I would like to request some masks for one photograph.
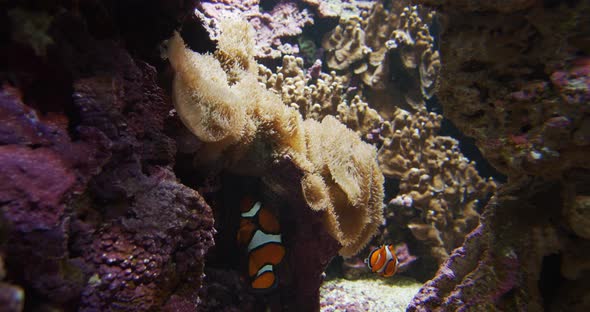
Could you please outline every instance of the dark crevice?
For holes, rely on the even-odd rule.
[[[318,59],[322,60],[323,58],[324,51],[322,47],[322,39],[329,31],[335,27],[336,23],[329,23],[328,20],[320,20],[303,28],[302,34],[298,37],[297,41],[300,50],[300,54],[304,60],[304,65],[307,69]],[[326,67],[322,69],[325,73],[329,71],[326,64],[322,64]]]
[[[527,125],[523,125],[520,129],[520,132],[524,134],[525,133],[526,133],[532,129],[532,126],[529,124],[525,124]]]
[[[569,7],[571,8],[576,7],[580,0],[543,0],[543,4],[545,8],[554,8],[558,7],[562,4],[564,3]]]
[[[410,73],[405,67],[403,63],[402,58],[398,49],[390,50],[388,57],[390,61],[389,68],[390,76],[388,81],[396,85],[397,85],[402,93],[407,93],[411,90],[415,90],[419,88],[416,84],[416,79],[413,78]]]
[[[335,256],[325,270],[327,280],[339,278],[343,276],[344,276],[344,272],[343,268],[344,264],[344,259],[340,256]]]
[[[221,184],[223,187],[216,195],[215,199],[210,202],[214,212],[215,228],[217,231],[215,238],[215,246],[211,248],[207,254],[207,262],[211,267],[218,268],[226,268],[239,270],[244,269],[240,266],[246,262],[245,259],[241,259],[243,256],[240,249],[237,244],[236,238],[240,222],[240,203],[241,199],[247,196],[254,198],[260,198],[259,188],[260,182],[258,178],[238,176],[226,173],[221,175]]]
[[[212,40],[210,38],[208,33],[204,27],[202,21],[195,17],[186,19],[182,26],[181,35],[187,46],[193,51],[200,53],[213,53],[216,49],[216,43]]]
[[[468,114],[466,113],[462,114],[464,119],[479,119],[486,115],[486,112],[483,110],[480,109],[472,113]]]
[[[315,43],[317,47],[321,47],[324,36],[335,28],[338,24],[338,19],[334,18],[324,18],[326,19],[321,19],[314,21],[314,24],[304,27],[302,35],[307,38],[311,40]]]
[[[487,101],[489,92],[488,89],[482,86],[477,86],[477,90],[479,91],[479,98],[481,103],[486,103]]]
[[[259,5],[262,12],[268,12],[273,10],[276,5],[279,1],[277,0],[261,0]]]
[[[477,147],[474,139],[465,135],[448,119],[444,118],[442,122],[441,129],[438,135],[450,136],[458,140],[460,149],[464,156],[471,160],[476,161],[475,166],[480,175],[484,177],[492,177],[495,181],[503,183],[507,181],[507,177],[495,169],[485,158]]]
[[[474,139],[465,135],[447,118],[443,118],[441,125],[441,128],[438,134],[442,136],[451,136],[459,141],[459,148],[465,157],[476,162],[475,166],[480,175],[486,177],[492,177],[495,181],[503,183],[507,180],[506,176],[497,171],[485,158],[477,147]],[[428,111],[443,114],[443,109],[436,97],[433,97],[426,102]]]
[[[488,68],[490,68],[490,64],[475,60],[471,60],[463,63],[462,64],[460,68],[457,70],[460,72],[465,72],[469,73],[482,71]]]
[[[557,254],[549,255],[543,258],[541,271],[538,283],[539,290],[543,299],[543,305],[546,309],[550,307],[557,294],[560,287],[563,283],[563,279],[560,272],[561,262],[561,255]]]
[[[399,179],[391,178],[387,178],[385,179],[384,188],[384,197],[387,201],[388,200],[397,196],[400,190],[399,187],[400,182]]]
[[[440,19],[438,14],[435,14],[433,18],[432,22],[429,28],[429,32],[433,39],[433,50],[438,51],[440,50],[440,35],[442,31],[442,27]]]

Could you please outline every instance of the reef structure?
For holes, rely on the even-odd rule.
[[[429,30],[436,12],[422,7],[410,5],[410,1],[376,1],[370,11],[363,12],[359,15],[341,19],[339,25],[330,33],[325,36],[322,46],[326,51],[326,63],[329,68],[350,79],[359,78],[364,85],[370,88],[373,97],[379,97],[381,101],[374,101],[374,108],[381,112],[384,117],[389,117],[393,107],[414,111],[423,108],[425,100],[430,98],[436,89],[440,68],[440,58]]]
[[[142,46],[129,43],[128,50],[123,49],[106,29],[119,22],[117,14],[105,16],[104,12],[118,12],[106,3],[82,3],[71,8],[67,3],[58,9],[47,3],[34,8],[9,8],[11,12],[25,11],[13,15],[14,22],[6,30],[22,36],[17,19],[23,16],[47,14],[51,21],[44,33],[34,33],[28,38],[42,38],[42,42],[10,41],[0,49],[3,53],[0,93],[0,230],[0,253],[2,257],[1,310],[6,311],[37,310],[122,311],[155,310],[194,311],[199,301],[197,290],[202,283],[205,253],[213,244],[213,213],[198,192],[180,183],[172,171],[176,149],[174,141],[164,130],[173,104],[156,82],[156,68],[139,59],[149,59],[150,55]],[[159,42],[158,34],[171,31],[185,7],[156,2],[145,6],[132,17],[133,25],[142,24],[155,31],[141,34],[146,41]],[[151,11],[157,12],[161,22],[152,29],[148,16]],[[98,29],[104,30],[96,40]],[[126,40],[122,33],[117,40]],[[121,33],[129,29],[121,26]]]
[[[321,18],[347,18],[351,16],[359,16],[362,12],[369,11],[374,4],[374,0],[330,0],[326,1],[312,0],[304,0],[304,2],[308,4],[315,9],[317,15]]]
[[[273,4],[272,9],[263,11],[259,0],[238,1],[232,0],[208,0],[199,2],[198,7],[195,11],[198,17],[202,20],[212,39],[218,39],[222,31],[219,22],[224,19],[243,19],[248,21],[256,31],[254,37],[255,44],[254,55],[259,58],[279,58],[285,55],[297,54],[300,50],[298,45],[283,41],[301,34],[303,27],[314,22],[311,14],[308,9],[301,9],[296,1],[283,0]]]
[[[399,194],[388,202],[388,221],[391,226],[390,232],[396,232],[395,225],[408,228],[415,238],[423,242],[429,247],[431,256],[440,264],[447,259],[452,250],[461,245],[466,235],[476,227],[479,221],[478,205],[480,200],[496,190],[496,184],[493,179],[482,178],[475,168],[475,163],[467,159],[459,149],[457,140],[450,137],[437,135],[441,125],[442,116],[422,110],[413,114],[398,110],[394,119],[386,124],[381,134],[385,139],[378,158],[384,174],[399,179]]]
[[[326,116],[335,118],[350,129],[354,130],[361,139],[377,148],[379,169],[390,179],[399,181],[402,188],[395,198],[387,198],[388,233],[404,233],[400,236],[384,238],[388,241],[414,241],[413,250],[420,249],[419,257],[433,263],[442,263],[453,249],[461,244],[465,235],[475,228],[480,217],[476,209],[482,199],[495,190],[495,181],[479,177],[474,162],[470,162],[459,150],[457,141],[452,138],[437,135],[443,116],[427,112],[425,102],[436,90],[440,67],[435,34],[438,24],[435,12],[424,7],[411,5],[408,1],[396,2],[379,1],[357,3],[364,20],[342,11],[340,24],[323,39],[326,52],[326,67],[334,71],[328,73],[322,72],[322,62],[318,60],[307,70],[302,58],[289,55],[283,56],[282,63],[276,70],[254,63],[259,40],[252,34],[253,43],[242,42],[242,47],[247,53],[240,52],[220,37],[222,14],[216,15],[205,21],[206,27],[214,24],[217,30],[213,36],[220,45],[214,56],[221,63],[231,87],[240,83],[240,72],[258,73],[257,80],[281,100],[290,109],[298,110],[303,118],[321,122]],[[226,168],[227,159],[221,155],[226,143],[231,148],[241,145],[229,143],[231,135],[226,139],[207,144],[204,150],[214,161],[199,159],[201,168],[215,167]],[[245,152],[237,166],[254,171],[270,167],[264,164],[281,157],[261,158]],[[348,21],[356,21],[363,35],[356,39],[346,35],[342,24]],[[218,3],[214,5],[222,12],[231,11],[235,19],[241,16],[240,9]],[[357,59],[351,56],[351,48],[364,45],[366,51],[372,52]],[[353,62],[341,68],[337,63],[337,55]],[[260,11],[260,3],[251,3],[251,10]],[[355,74],[357,67],[367,71]],[[309,4],[317,10],[323,7]],[[240,59],[231,57],[231,53],[238,55]],[[232,168],[232,172],[239,172],[240,168]],[[412,83],[401,86],[400,81]],[[242,153],[230,151],[233,156]],[[241,68],[236,69],[236,64],[242,64]],[[238,137],[249,138],[240,133]],[[352,42],[349,50],[346,45]]]
[[[409,311],[441,311],[460,308],[472,311],[495,309],[514,311],[533,310],[553,310],[566,305],[574,311],[582,311],[588,308],[588,303],[578,299],[588,294],[589,288],[583,281],[588,278],[588,240],[583,237],[571,234],[570,229],[561,229],[556,220],[573,207],[585,206],[588,192],[587,172],[568,172],[569,182],[545,181],[539,178],[525,179],[501,188],[485,209],[480,226],[469,235],[462,247],[455,250],[450,257],[441,267],[434,278],[425,284],[409,306]],[[554,195],[561,193],[568,204],[562,203],[560,198]]]
[[[368,242],[383,221],[383,177],[375,159],[376,150],[330,115],[320,122],[310,119],[303,120],[299,111],[284,104],[279,97],[258,82],[257,73],[258,68],[254,58],[254,42],[250,26],[243,21],[221,20],[222,31],[215,54],[201,54],[190,51],[178,33],[168,42],[168,57],[176,73],[173,88],[174,102],[178,113],[184,123],[204,144],[194,160],[197,166],[222,168],[236,174],[260,177],[268,189],[278,197],[294,198],[290,202],[292,206],[283,209],[302,211],[309,215],[322,217],[324,228],[341,247],[339,253],[345,256],[354,254]],[[299,273],[297,278],[315,281],[303,297],[296,298],[297,303],[312,307],[319,305],[318,291],[322,269],[309,271],[310,277]],[[302,255],[311,243],[315,249],[333,250],[314,245],[323,242],[309,235],[303,226],[294,234],[294,239],[300,238],[293,246],[294,252],[311,261],[310,257]],[[325,259],[309,266],[327,265]],[[328,259],[335,255],[324,253],[323,257]],[[311,221],[296,220],[305,223]]]
[[[589,127],[588,113],[589,97],[587,61],[588,49],[588,34],[579,32],[590,25],[587,3],[528,1],[486,2],[421,1],[439,8],[445,23],[441,44],[443,68],[439,95],[446,115],[462,130],[473,137],[485,157],[499,170],[507,175],[508,179],[484,210],[480,226],[469,235],[462,247],[454,251],[432,280],[426,283],[409,307],[409,311],[443,311],[449,309],[476,311],[492,309],[515,311],[553,311],[566,307],[574,312],[590,309],[588,302],[578,298],[587,298],[590,290],[582,281],[588,278],[589,249],[587,232],[580,229],[588,223],[587,203],[589,179],[587,156],[589,152],[585,133]]]
[[[258,70],[260,82],[280,96],[285,104],[300,111],[305,118],[320,120],[326,116],[333,116],[355,132],[366,142],[378,147],[378,160],[380,168],[386,177],[400,181],[401,188],[396,198],[388,199],[387,215],[395,215],[387,223],[390,228],[389,233],[405,233],[409,228],[413,239],[418,239],[424,247],[420,257],[433,258],[436,263],[442,263],[453,249],[461,245],[465,235],[477,226],[479,214],[476,210],[479,201],[495,190],[495,181],[482,178],[475,169],[475,163],[468,160],[459,150],[457,141],[450,137],[437,135],[441,125],[442,116],[432,112],[427,112],[425,102],[435,90],[440,63],[437,56],[436,61],[423,59],[432,70],[428,85],[430,91],[425,95],[417,86],[414,92],[417,96],[412,105],[379,95],[385,86],[397,96],[403,93],[394,87],[396,83],[391,77],[407,74],[415,78],[427,72],[418,70],[418,55],[439,55],[434,45],[434,38],[428,33],[433,23],[434,12],[402,2],[386,7],[386,3],[376,2],[364,15],[362,34],[357,40],[345,34],[342,24],[352,20],[361,23],[358,17],[342,18],[340,24],[324,38],[324,45],[327,50],[326,62],[328,68],[337,70],[327,73],[322,72],[320,60],[306,71],[303,59],[286,55],[275,72],[261,65]],[[366,68],[367,57],[353,58],[352,46],[358,48],[370,42],[370,47],[366,47],[367,51],[379,51],[380,57],[369,58],[384,74],[378,77],[380,86],[368,84],[361,78],[355,83],[345,75],[355,72],[356,66]],[[385,37],[393,38],[396,33],[402,33],[414,38],[423,38],[423,44],[386,47]],[[391,67],[390,63],[397,56],[401,56],[408,67]],[[338,55],[351,63],[345,66],[335,65]],[[386,31],[377,26],[386,23]],[[396,237],[404,241],[408,237]],[[402,198],[405,205],[398,204]]]
[[[385,176],[400,183],[400,190],[395,198],[389,199],[390,204],[387,209],[389,233],[405,233],[409,229],[413,238],[418,239],[430,251],[420,254],[422,258],[434,258],[437,263],[442,263],[453,249],[459,246],[467,233],[474,229],[478,222],[479,214],[476,210],[479,201],[495,190],[495,181],[481,177],[475,169],[475,163],[468,160],[459,150],[458,141],[450,137],[437,135],[441,126],[442,116],[428,111],[425,102],[433,95],[437,88],[441,64],[434,32],[439,25],[435,12],[426,7],[413,5],[406,1],[378,1],[360,16],[341,17],[339,25],[324,37],[323,46],[326,51],[326,64],[332,73],[317,73],[310,68],[306,75],[302,62],[292,57],[283,58],[283,63],[274,74],[269,69],[260,69],[261,81],[281,95],[285,103],[300,110],[304,116],[320,120],[327,115],[334,116],[359,134],[363,140],[379,147],[378,162]],[[394,239],[404,241],[408,238],[398,237]]]
[[[589,167],[585,156],[589,154],[588,127],[588,106],[590,89],[588,47],[583,44],[588,41],[587,34],[580,32],[590,25],[588,14],[590,7],[584,2],[571,7],[561,4],[543,4],[539,1],[510,1],[509,4],[450,3],[442,7],[445,14],[446,26],[440,52],[445,55],[445,67],[441,74],[441,83],[438,95],[446,116],[465,134],[474,138],[478,147],[493,166],[506,175],[558,176],[562,172],[574,167]],[[522,10],[526,13],[517,17],[507,12]],[[487,13],[484,18],[476,13],[482,10]]]
[[[307,118],[320,120],[326,116],[334,116],[349,128],[353,130],[365,141],[380,147],[377,157],[380,169],[387,177],[400,180],[400,189],[396,197],[388,201],[387,214],[396,215],[387,221],[393,234],[401,229],[410,229],[414,237],[428,246],[429,251],[427,256],[435,258],[437,263],[442,263],[453,249],[460,246],[466,234],[475,228],[479,219],[479,214],[476,210],[479,201],[495,190],[495,181],[482,178],[475,169],[475,164],[462,155],[455,139],[437,134],[441,126],[442,116],[422,108],[414,113],[397,108],[392,114],[391,119],[387,119],[386,114],[374,109],[358,94],[351,95],[347,92],[342,78],[335,73],[327,74],[320,71],[313,75],[303,69],[303,59],[285,55],[282,65],[274,72],[263,66],[259,65],[259,81],[269,89],[280,95],[284,103],[298,110]]]

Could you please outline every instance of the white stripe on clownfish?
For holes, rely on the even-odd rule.
[[[245,212],[241,213],[241,217],[246,218],[250,218],[255,217],[258,213],[262,205],[260,201],[257,201],[252,207],[251,209]]]
[[[282,242],[281,234],[269,234],[265,233],[259,229],[258,228],[255,232],[248,245],[248,252],[250,252],[254,249],[266,244],[271,243],[276,243],[281,244]]]
[[[279,281],[279,277],[276,271],[276,266],[280,264],[285,255],[285,248],[282,243],[279,220],[273,211],[264,205],[259,201],[253,201],[251,197],[246,197],[242,199],[240,204],[241,216],[240,224],[237,235],[238,243],[241,247],[247,249],[248,259],[248,274],[250,282],[250,286],[253,291],[267,292],[277,288]]]
[[[273,266],[271,264],[267,264],[263,266],[257,271],[256,277],[258,277],[263,274],[267,272],[273,272],[274,274]]]
[[[373,272],[378,274],[384,277],[388,277],[395,274],[399,265],[399,261],[393,250],[393,245],[383,245],[376,249],[372,250],[369,254],[368,258],[364,261]]]
[[[394,258],[389,248],[384,248],[386,252],[386,260],[384,264],[381,268],[376,271],[376,273],[383,273],[387,267],[388,263],[392,260],[395,259],[396,261],[396,267],[397,265],[397,257]]]

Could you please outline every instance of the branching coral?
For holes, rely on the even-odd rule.
[[[358,76],[364,84],[388,99],[384,105],[400,107],[413,110],[423,108],[424,100],[431,97],[436,87],[440,65],[438,52],[434,48],[434,40],[429,31],[429,26],[432,22],[433,12],[415,6],[411,6],[405,1],[392,1],[391,9],[387,10],[381,2],[376,3],[370,12],[364,14],[360,17],[352,17],[345,19],[324,39],[323,45],[327,53],[327,66],[344,74]],[[387,106],[382,109],[376,107],[385,117],[389,113]]]
[[[271,89],[281,96],[283,102],[287,105],[299,110],[304,118],[312,118],[318,120],[329,114],[334,115],[337,106],[344,100],[343,95],[343,86],[341,80],[333,74],[329,75],[321,72],[315,77],[305,74],[303,66],[303,59],[290,56],[285,56],[282,61],[282,66],[278,67],[275,74],[269,69],[261,65],[259,67],[259,81],[265,85],[267,89]]]
[[[480,177],[475,168],[459,151],[457,141],[449,137],[437,136],[442,116],[420,110],[413,114],[400,109],[395,110],[391,121],[386,121],[373,109],[357,95],[349,103],[340,78],[333,74],[319,73],[315,79],[302,70],[303,60],[288,56],[283,59],[283,66],[278,68],[276,74],[261,66],[259,72],[261,82],[268,88],[281,95],[283,102],[301,111],[307,117],[319,120],[325,116],[334,116],[350,128],[356,131],[367,142],[383,144],[378,153],[378,160],[382,171],[386,175],[400,180],[400,192],[398,197],[392,201],[391,209],[403,209],[395,203],[403,198],[410,200],[415,211],[413,217],[398,221],[402,227],[409,227],[418,239],[426,241],[438,262],[444,261],[452,249],[460,245],[465,235],[475,227],[480,216],[474,209],[476,203],[488,193],[494,190],[495,184]]]
[[[329,74],[321,72],[314,76],[303,71],[303,59],[285,55],[283,59],[283,66],[279,67],[274,74],[269,68],[259,65],[259,80],[269,89],[273,90],[280,95],[284,103],[299,110],[304,117],[314,119],[319,121],[328,115],[334,116],[349,128],[355,131],[366,141],[371,142],[376,131],[380,129],[383,122],[381,116],[364,101],[360,95],[356,95],[349,101],[345,98],[349,95],[345,92],[342,79],[333,72]]]
[[[193,53],[186,48],[181,37],[177,33],[169,42],[168,56],[176,73],[174,81],[174,102],[183,121],[196,136],[206,143],[197,163],[217,164],[233,172],[264,177],[272,175],[273,164],[287,158],[304,172],[300,184],[308,206],[315,211],[323,211],[329,232],[342,244],[341,255],[351,255],[364,246],[382,220],[383,179],[375,160],[375,151],[373,147],[361,141],[358,136],[332,118],[325,118],[321,123],[311,120],[304,121],[295,108],[285,105],[278,96],[261,85],[249,66],[231,65],[225,70],[214,55]],[[233,42],[236,46],[243,42],[242,38],[249,35],[245,22],[224,20],[221,28],[237,30],[223,32],[219,42]],[[217,55],[234,56],[234,52],[221,43]],[[237,81],[230,81],[228,73],[236,73]],[[343,136],[347,138],[344,145],[337,140]],[[250,46],[240,51],[248,51]]]
[[[440,262],[444,261],[452,250],[460,245],[465,237],[477,224],[479,216],[475,209],[477,202],[495,189],[495,183],[490,180],[486,181],[480,177],[473,164],[460,153],[457,141],[453,138],[435,135],[439,129],[442,116],[422,110],[413,115],[399,109],[392,121],[386,123],[381,134],[385,139],[378,156],[379,161],[384,174],[400,179],[400,193],[390,203],[395,212],[412,207],[418,210],[400,223],[405,223],[417,239],[427,241],[431,248],[432,255]],[[395,213],[401,217],[403,213]]]

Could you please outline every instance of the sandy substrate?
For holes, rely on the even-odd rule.
[[[320,297],[321,311],[326,312],[347,311],[345,312],[366,311],[405,311],[407,306],[422,285],[416,281],[401,277],[396,277],[389,279],[349,280],[339,279],[328,281],[323,284],[320,290]]]

